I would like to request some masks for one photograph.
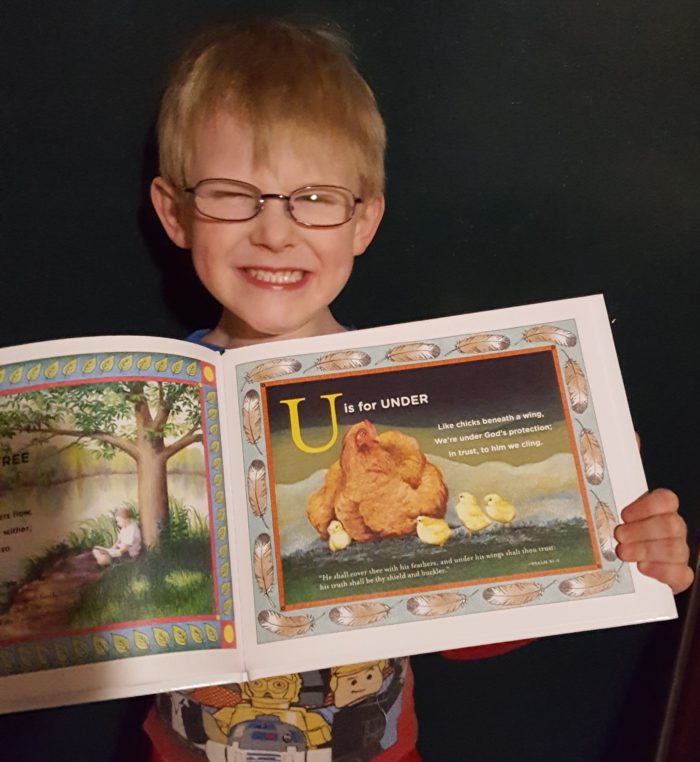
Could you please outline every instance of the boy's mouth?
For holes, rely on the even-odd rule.
[[[300,286],[307,278],[309,274],[307,271],[298,269],[274,269],[245,267],[240,269],[246,278],[255,285],[262,287],[275,288],[291,288]]]

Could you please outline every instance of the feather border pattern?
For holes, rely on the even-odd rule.
[[[383,364],[431,363],[441,356],[458,353],[464,356],[505,352],[519,341],[553,345],[558,362],[564,409],[584,417],[574,454],[579,459],[586,482],[591,485],[601,485],[606,477],[602,449],[596,433],[595,418],[590,405],[590,394],[581,355],[571,357],[563,350],[578,346],[578,336],[567,327],[576,323],[572,320],[560,325],[556,323],[510,327],[502,330],[388,345],[278,358],[249,364],[243,383],[263,387],[269,382],[303,379],[301,374],[313,371],[319,374],[370,370]],[[329,625],[351,629],[387,624],[392,606],[376,601],[344,602],[342,597],[324,604],[313,614],[288,614],[280,612],[269,597],[275,585],[275,537],[268,531],[250,535],[254,563],[254,580],[259,592],[268,598],[272,607],[259,610],[258,623],[262,629],[278,637],[297,637],[310,634],[320,619],[325,619],[324,631]],[[479,593],[484,602],[470,610],[475,612],[494,607],[516,607],[541,602],[546,585],[535,575],[532,580],[506,581],[485,586],[463,583],[450,590],[440,591],[427,587],[426,591],[413,591],[403,607],[402,619],[446,617],[463,609],[472,595]],[[264,425],[259,393],[252,387],[244,396],[242,387],[242,427],[245,440],[256,447],[261,454],[248,465],[247,495],[251,513],[264,523],[269,501],[266,456],[258,447]],[[602,569],[564,579],[554,591],[566,599],[602,594],[614,585],[619,573]],[[614,511],[599,499],[591,513],[602,558],[607,562],[614,561]]]

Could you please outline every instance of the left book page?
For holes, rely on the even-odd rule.
[[[229,531],[224,486],[218,355],[191,343],[139,337],[106,337],[40,343],[0,350],[0,712],[119,697],[244,677],[234,620],[237,577],[229,555]]]

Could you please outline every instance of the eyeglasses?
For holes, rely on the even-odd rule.
[[[362,203],[362,199],[357,197],[347,188],[329,185],[307,186],[294,190],[288,195],[270,193],[264,194],[256,186],[239,181],[215,178],[202,180],[192,187],[183,187],[183,191],[193,195],[195,207],[199,213],[209,218],[221,221],[240,222],[252,219],[262,211],[267,200],[274,199],[284,201],[288,212],[295,222],[305,227],[336,227],[346,223],[353,217],[357,203]]]

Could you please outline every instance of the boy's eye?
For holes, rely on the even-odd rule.
[[[295,203],[322,204],[335,204],[339,203],[339,198],[331,194],[318,192],[307,192],[296,196],[293,199]]]
[[[252,200],[256,201],[255,197],[238,191],[224,188],[209,188],[204,192],[204,197],[216,200],[220,199],[231,200]]]

